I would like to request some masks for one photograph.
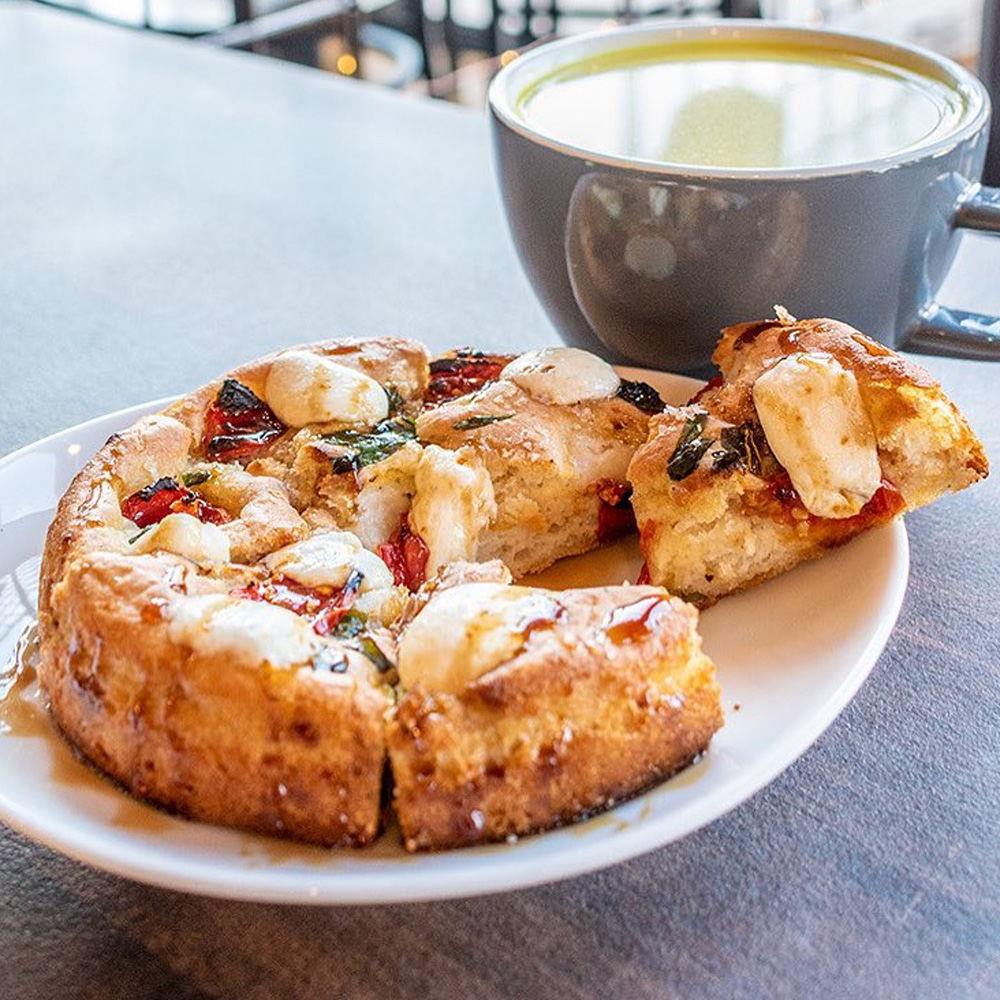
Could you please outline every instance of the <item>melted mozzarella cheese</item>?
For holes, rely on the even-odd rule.
[[[266,402],[282,422],[293,427],[302,427],[308,424],[335,421],[358,423],[374,423],[388,416],[388,397],[378,382],[361,372],[335,362],[328,358],[305,351],[289,351],[276,358],[271,367],[264,388]]]
[[[500,377],[513,382],[535,399],[547,404],[571,404],[583,401],[611,397],[619,388],[620,378],[609,364],[595,355],[577,348],[558,347],[542,349],[525,353],[508,364],[503,370]]]
[[[370,623],[374,621],[384,626],[391,625],[400,615],[410,593],[402,586],[391,586],[367,591],[359,595],[354,604],[354,610],[366,615]]]
[[[229,536],[216,525],[199,521],[196,517],[186,513],[172,513],[165,517],[153,527],[136,538],[129,551],[142,555],[155,551],[166,551],[188,558],[202,566],[229,562],[230,556]]]
[[[756,379],[752,395],[768,444],[780,464],[785,468],[806,509],[815,516],[843,519],[857,514],[877,490],[882,479],[876,440],[855,376],[830,356],[819,354],[796,354],[785,358]]]
[[[234,656],[249,664],[269,663],[272,667],[286,667],[308,662],[321,646],[321,641],[307,621],[291,611],[265,603],[239,599],[219,594],[181,597],[171,605],[170,632],[173,640],[187,643],[203,656]]]
[[[277,550],[264,558],[264,563],[273,574],[283,574],[306,586],[313,587],[329,586],[340,587],[345,584],[352,571],[357,570],[363,574],[361,591],[393,586],[393,577],[386,565],[379,557],[363,548],[360,541],[350,532],[331,530],[317,532],[308,538]]]
[[[474,561],[479,536],[497,513],[492,481],[481,459],[469,450],[452,452],[434,445],[429,445],[424,448],[415,476],[415,492],[409,516],[412,527],[428,547],[427,571],[429,575],[451,562],[462,560]]]
[[[524,645],[529,624],[540,619],[554,619],[559,609],[553,597],[545,590],[488,583],[469,583],[445,590],[434,596],[407,627],[400,642],[398,669],[401,681],[408,689],[419,685],[429,692],[457,693],[467,685],[515,656]]]

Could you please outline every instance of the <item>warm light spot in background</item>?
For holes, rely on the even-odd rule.
[[[500,55],[499,60],[501,66],[505,66],[507,65],[517,58],[518,54],[515,50],[506,50]]]
[[[348,53],[343,53],[336,61],[336,67],[339,72],[344,75],[353,75],[356,71],[358,67],[357,61],[355,57]]]

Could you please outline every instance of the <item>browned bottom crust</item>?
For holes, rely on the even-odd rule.
[[[694,629],[695,612],[676,601],[680,623],[608,660],[592,653],[593,640],[575,622],[569,625],[581,636],[576,642],[542,642],[535,654],[509,668],[501,668],[455,695],[408,691],[388,729],[388,746],[395,783],[394,802],[408,851],[456,847],[535,832],[580,819],[673,774],[705,749],[723,720],[713,665],[701,652]]]
[[[137,563],[99,555],[76,563],[54,597],[55,617],[42,616],[39,677],[51,701],[51,711],[62,730],[86,757],[140,798],[152,800],[191,818],[331,846],[363,845],[378,835],[384,759],[384,696],[361,678],[346,677],[334,686],[307,670],[270,670],[180,651],[168,638],[166,625],[155,617],[156,600],[164,600],[163,583]]]

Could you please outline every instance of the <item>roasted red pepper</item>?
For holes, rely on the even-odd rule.
[[[267,405],[247,387],[233,379],[226,379],[216,398],[206,412],[203,442],[206,456],[213,460],[228,461],[249,456],[284,432],[286,428]]]
[[[405,586],[413,592],[426,581],[426,568],[429,552],[425,543],[410,527],[408,517],[404,515],[398,528],[384,545],[380,546],[377,553],[392,573],[396,584]]]
[[[206,523],[222,524],[231,520],[230,515],[223,509],[206,502],[193,491],[180,485],[174,478],[164,477],[133,494],[123,501],[121,507],[123,515],[140,527],[144,528],[158,523],[171,513],[187,513]]]
[[[631,488],[627,483],[610,479],[596,481],[595,487],[600,503],[598,513],[598,540],[603,543],[630,533],[636,530],[636,524],[631,502]]]
[[[811,531],[821,535],[824,544],[837,545],[849,539],[860,531],[887,523],[904,510],[905,501],[898,489],[891,482],[884,478],[875,493],[856,515],[841,519],[819,517],[807,512],[787,473],[783,471],[770,480],[766,496],[772,510],[792,523],[808,523]]]
[[[284,575],[252,583],[232,592],[233,596],[256,601],[263,601],[286,609],[312,620],[312,627],[317,634],[324,636],[333,631],[341,620],[353,607],[361,586],[362,574],[356,571],[350,574],[344,586],[337,588],[314,588],[303,585]]]
[[[433,406],[472,392],[497,379],[505,366],[515,358],[510,355],[489,355],[467,349],[455,351],[454,357],[437,359],[430,364],[431,378],[424,404]]]

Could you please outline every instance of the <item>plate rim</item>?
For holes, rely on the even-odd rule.
[[[804,755],[837,718],[871,673],[899,618],[909,579],[909,543],[905,524],[901,518],[878,530],[891,533],[890,571],[883,597],[884,610],[867,642],[833,693],[804,720],[782,732],[735,787],[722,787],[693,804],[680,827],[668,815],[632,824],[616,833],[614,841],[583,841],[558,855],[527,858],[513,876],[509,868],[487,863],[456,872],[416,871],[401,872],[394,865],[385,872],[339,872],[335,869],[281,874],[278,864],[251,869],[212,868],[212,863],[198,858],[181,866],[169,856],[147,857],[149,847],[141,842],[131,843],[129,852],[121,852],[119,837],[103,841],[91,831],[58,830],[8,796],[0,780],[0,819],[26,837],[90,867],[145,884],[217,898],[287,904],[348,905],[407,903],[493,895],[585,875],[626,861],[680,839],[716,821],[748,800]],[[50,446],[68,434],[94,430],[95,426],[116,420],[123,428],[145,414],[164,408],[181,396],[173,395],[112,411],[52,433],[0,457],[0,472],[26,454]],[[678,374],[628,366],[614,366],[624,376],[663,375],[698,386],[701,381]],[[452,853],[468,857],[468,848],[434,855]],[[662,783],[635,796],[636,802]],[[661,827],[670,824],[670,832],[664,836]],[[502,850],[504,845],[488,845],[491,850]],[[116,793],[128,796],[128,792],[116,786]]]

